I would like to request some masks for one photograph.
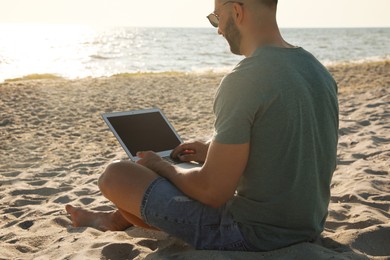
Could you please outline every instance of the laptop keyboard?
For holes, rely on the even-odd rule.
[[[175,165],[176,164],[182,163],[183,162],[177,159],[174,159],[169,156],[165,156],[167,157],[163,157],[161,158],[169,162],[170,163]]]

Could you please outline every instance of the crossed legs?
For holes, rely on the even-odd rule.
[[[156,173],[138,164],[127,161],[114,163],[109,165],[99,179],[98,184],[103,195],[109,200],[117,206],[117,210],[109,213],[89,211],[82,208],[74,207],[70,205],[66,205],[66,210],[71,216],[74,227],[80,227],[84,226],[91,227],[104,231],[110,230],[115,231],[124,230],[132,225],[154,229],[143,222],[140,210],[143,197],[146,190],[149,186],[158,176]]]

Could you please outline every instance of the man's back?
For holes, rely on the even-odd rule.
[[[286,49],[280,48],[266,47],[259,49],[250,57],[242,61],[222,82],[216,98],[214,109],[217,119],[215,124],[216,132],[215,141],[222,143],[236,144],[250,142],[250,154],[247,166],[238,186],[236,195],[229,203],[230,210],[234,217],[240,224],[242,230],[251,243],[264,251],[303,241],[309,241],[317,237],[322,232],[330,196],[330,180],[336,165],[336,157],[338,118],[337,91],[336,83],[325,68],[310,54],[301,48]]]

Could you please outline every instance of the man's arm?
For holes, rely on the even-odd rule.
[[[143,152],[138,154],[142,159],[138,163],[147,167],[169,180],[184,193],[190,197],[212,207],[219,207],[228,201],[234,194],[239,180],[245,169],[248,160],[249,152],[249,143],[245,144],[222,144],[212,141],[210,145],[204,167],[187,170],[180,169],[169,164],[162,160],[154,152]]]

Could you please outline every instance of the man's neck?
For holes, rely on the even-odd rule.
[[[268,28],[259,28],[253,32],[248,34],[248,37],[244,37],[241,46],[241,52],[245,57],[249,57],[254,53],[256,49],[267,46],[271,46],[281,48],[294,48],[296,47],[286,42],[283,38],[277,26],[275,26]]]

